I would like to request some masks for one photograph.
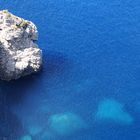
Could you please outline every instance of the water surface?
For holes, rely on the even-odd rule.
[[[119,140],[139,140],[140,134],[140,15],[140,0],[127,0],[123,1],[119,0],[67,0],[16,0],[12,1],[4,0],[0,0],[0,9],[7,9],[14,14],[34,22],[37,26],[40,34],[38,43],[43,52],[43,68],[40,73],[8,83],[0,81],[0,140]]]

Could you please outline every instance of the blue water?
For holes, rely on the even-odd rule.
[[[43,52],[43,70],[37,74],[7,83],[0,80],[0,140],[140,140],[140,1],[138,0],[77,0],[27,0],[0,0],[0,9],[7,9],[11,12],[19,16],[32,21],[37,25],[40,34],[38,43]]]

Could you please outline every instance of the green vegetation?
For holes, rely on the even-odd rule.
[[[11,14],[9,13],[7,13],[7,17],[10,18],[11,16]]]
[[[11,16],[11,15],[8,10],[3,10],[3,13],[6,14],[7,18],[10,18]]]
[[[22,20],[22,21],[19,25],[15,25],[19,28],[21,28],[21,27],[25,29],[26,29],[29,24],[29,22]]]
[[[3,10],[3,13],[9,13],[9,11],[7,10]]]

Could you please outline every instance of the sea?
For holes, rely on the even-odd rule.
[[[0,0],[0,10],[8,9],[9,11],[18,16],[31,21],[35,23],[39,32],[38,46],[42,49],[43,55],[43,65],[41,71],[26,77],[8,82],[0,81],[0,140],[140,140],[140,0]]]

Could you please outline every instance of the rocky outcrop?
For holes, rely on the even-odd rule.
[[[8,80],[17,79],[23,76],[39,71],[41,67],[42,63],[42,52],[38,47],[37,43],[36,42],[38,38],[38,32],[36,26],[30,21],[25,20],[12,14],[6,10],[2,10],[4,11],[0,11],[0,79],[10,81]]]

